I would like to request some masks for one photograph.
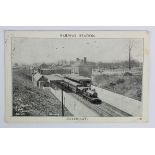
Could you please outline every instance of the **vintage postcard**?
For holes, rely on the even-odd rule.
[[[7,122],[62,122],[104,122],[108,123],[117,122],[148,122],[148,72],[149,68],[148,64],[149,52],[149,31],[61,31],[40,31],[4,31],[5,57],[5,89],[6,109],[5,113]]]

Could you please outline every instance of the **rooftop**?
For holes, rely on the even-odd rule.
[[[47,81],[62,81],[63,79],[63,78],[54,74],[50,75],[45,75],[43,76],[49,80]]]
[[[76,75],[78,74],[68,74],[64,76],[66,77],[77,80],[90,80],[92,79],[87,77]]]
[[[87,65],[87,61],[85,56],[84,59],[82,59],[76,58],[76,62],[71,66],[80,66]]]
[[[80,60],[78,61],[77,61],[71,66],[78,66],[87,65],[85,64],[84,63],[84,62]]]
[[[32,75],[37,82],[42,76],[41,74],[37,72],[36,74]]]
[[[80,86],[80,84],[76,82],[70,80],[64,79],[64,81],[69,83],[70,84],[74,86]]]

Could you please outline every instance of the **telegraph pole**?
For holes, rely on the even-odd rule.
[[[131,68],[131,50],[129,48],[129,71]]]
[[[64,111],[63,98],[63,86],[61,84],[61,88],[62,92],[61,90],[62,94],[62,116],[64,116]]]
[[[132,66],[131,65],[131,52],[134,47],[134,40],[130,40],[129,43],[128,47],[129,51],[129,69],[130,71]]]

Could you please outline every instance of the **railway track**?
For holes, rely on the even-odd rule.
[[[74,93],[67,89],[68,88],[63,87],[63,90],[71,95],[78,100],[84,104],[88,107],[97,112],[100,116],[105,117],[129,117],[133,116],[129,114],[111,105],[107,103],[102,101],[100,104],[94,104],[87,100],[81,96],[78,96],[80,95]],[[61,89],[61,88],[58,84],[57,86]]]
[[[92,109],[97,112],[100,116],[109,117],[130,117],[133,116],[129,114],[111,105],[107,103],[102,101],[102,103],[98,104],[94,104],[85,99],[78,95],[73,93],[70,93],[71,95],[75,97],[75,98],[79,100],[88,107]]]

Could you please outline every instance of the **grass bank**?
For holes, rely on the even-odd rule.
[[[37,87],[33,86],[33,84],[31,81],[31,77],[25,74],[26,73],[21,70],[23,69],[13,70],[13,113],[14,116],[62,116],[61,103],[51,92],[43,90]],[[65,116],[72,116],[72,114],[68,111],[66,107],[64,107],[64,110]]]
[[[141,101],[142,97],[142,75],[131,75],[125,74],[127,75],[121,74],[105,75],[105,74],[103,75],[96,75],[93,80],[93,85],[98,86],[98,87],[106,89],[116,93],[121,94],[128,97],[133,98],[133,99]]]

